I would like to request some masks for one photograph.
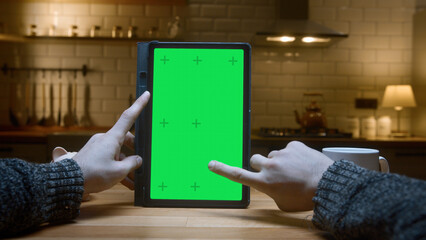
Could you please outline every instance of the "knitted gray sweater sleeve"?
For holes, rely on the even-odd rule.
[[[84,179],[80,168],[74,160],[68,159],[53,163],[47,164],[38,164],[30,163],[17,159],[0,159],[0,236],[4,236],[13,234],[31,227],[35,227],[47,222],[55,222],[69,220],[75,218],[79,215],[79,209],[83,192]]]
[[[386,174],[361,168],[350,162],[342,160],[336,162],[327,169],[319,183],[317,192],[313,200],[315,204],[313,221],[314,225],[320,229],[330,232],[338,239],[426,239],[426,181],[413,179],[395,174]]]

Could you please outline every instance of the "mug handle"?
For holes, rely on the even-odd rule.
[[[387,160],[384,157],[380,156],[379,157],[379,161],[380,171],[384,173],[389,173],[390,171],[389,165]]]

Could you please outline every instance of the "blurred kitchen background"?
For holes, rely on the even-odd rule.
[[[82,1],[60,0],[34,1],[0,1],[0,64],[3,70],[0,74],[0,125],[3,130],[8,130],[10,126],[28,125],[31,121],[47,126],[52,125],[68,126],[93,127],[110,127],[135,97],[137,42],[154,40],[169,41],[203,41],[248,42],[252,44],[252,129],[271,128],[300,129],[301,125],[295,119],[294,110],[298,110],[301,120],[305,118],[306,107],[316,102],[314,110],[320,112],[326,120],[327,128],[340,133],[355,134],[354,137],[377,137],[378,128],[385,128],[383,136],[388,137],[391,131],[399,130],[415,137],[426,137],[426,80],[424,55],[425,31],[420,27],[426,23],[426,18],[419,17],[417,25],[415,19],[426,7],[426,0],[307,0],[306,17],[294,16],[320,24],[345,35],[325,46],[310,44],[275,46],[255,39],[265,37],[261,33],[277,31],[274,26],[288,18],[285,11],[288,0],[122,0],[90,0]],[[409,104],[398,113],[391,105],[382,106],[385,88],[389,85],[411,85],[414,91],[415,107]],[[361,132],[363,121],[365,126],[374,121],[374,136]],[[421,160],[425,160],[424,151],[419,154]],[[424,144],[423,140],[416,140],[415,144]],[[295,10],[296,15],[303,11]]]

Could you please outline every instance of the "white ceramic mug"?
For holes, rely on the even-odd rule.
[[[379,155],[379,150],[375,149],[364,148],[342,147],[328,147],[322,149],[322,152],[331,159],[335,161],[344,160],[351,161],[360,166],[367,169],[379,171],[386,173],[390,172],[389,171],[389,165],[386,159]]]

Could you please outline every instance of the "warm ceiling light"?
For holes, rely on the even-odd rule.
[[[304,37],[303,36],[302,41],[306,43],[310,43],[321,42],[321,43],[328,42],[332,39],[328,38],[324,38],[314,37]]]
[[[267,37],[266,40],[269,41],[284,42],[291,42],[295,41],[295,37],[289,36],[281,36],[279,37]]]

